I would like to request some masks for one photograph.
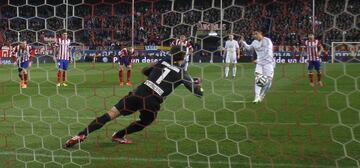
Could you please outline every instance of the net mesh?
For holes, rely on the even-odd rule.
[[[0,111],[2,115],[0,122],[0,167],[148,167],[359,167],[360,136],[360,86],[359,66],[332,55],[338,64],[323,64],[324,88],[308,88],[306,64],[279,64],[276,69],[273,87],[265,101],[259,105],[245,103],[253,98],[253,76],[254,66],[250,64],[238,64],[238,74],[236,80],[226,80],[222,78],[223,70],[222,59],[219,47],[229,33],[235,33],[236,40],[242,34],[249,41],[251,30],[266,28],[275,44],[287,52],[297,53],[296,48],[301,48],[299,42],[311,29],[311,1],[233,0],[152,1],[148,0],[135,1],[135,18],[136,36],[134,40],[137,45],[169,45],[178,35],[185,35],[193,42],[194,48],[189,71],[191,75],[201,77],[206,96],[201,99],[191,96],[183,87],[176,90],[163,104],[157,120],[148,128],[132,137],[136,144],[129,146],[113,145],[110,141],[112,132],[126,126],[137,118],[138,114],[128,117],[121,117],[90,136],[85,143],[68,150],[62,146],[69,136],[75,135],[97,116],[109,109],[132,88],[119,88],[117,79],[118,65],[97,63],[103,57],[89,56],[90,62],[80,62],[85,45],[101,52],[107,48],[100,45],[109,46],[112,39],[129,46],[131,37],[131,1],[104,0],[100,1],[88,0],[68,0],[67,6],[64,1],[48,0],[12,0],[1,4],[1,28],[5,30],[0,39],[14,44],[25,39],[34,46],[39,46],[39,52],[30,71],[30,81],[29,88],[25,90],[18,87],[17,69],[9,65],[0,64]],[[316,33],[326,46],[331,48],[331,42],[346,41],[359,41],[359,2],[355,0],[316,0]],[[76,49],[74,58],[79,59],[78,64],[72,64],[68,72],[69,88],[56,88],[56,65],[52,57],[53,51],[45,49],[52,47],[44,39],[56,37],[66,30]],[[143,80],[140,71],[144,64],[135,64],[133,70],[133,83],[138,84]],[[252,54],[244,52],[241,61],[249,61],[253,59]],[[209,36],[211,30],[217,32],[218,36]],[[2,63],[8,63],[3,53]],[[358,54],[354,59],[359,60]]]

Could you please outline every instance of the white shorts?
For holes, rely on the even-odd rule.
[[[264,65],[256,64],[255,73],[257,73],[273,78],[274,74],[274,72],[275,64],[266,64]]]
[[[225,59],[225,63],[235,63],[233,64],[237,63],[237,58],[236,54],[227,54]]]

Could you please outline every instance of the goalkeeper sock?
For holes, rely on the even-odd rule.
[[[127,71],[127,82],[129,82],[131,77],[131,70],[129,68]]]
[[[127,127],[126,128],[119,131],[114,135],[119,138],[123,138],[126,135],[136,132],[143,130],[147,125],[142,123],[141,121],[136,121],[132,123]]]
[[[308,75],[309,75],[310,84],[311,83],[313,83],[314,82],[313,77],[313,73],[311,72],[310,71]]]
[[[229,71],[229,67],[227,65],[225,68],[225,76],[227,79]]]
[[[111,120],[110,115],[109,117],[108,113],[106,113],[100,117],[98,117],[89,124],[87,128],[86,128],[82,131],[77,134],[80,135],[84,135],[86,136],[92,132],[96,130],[101,128],[103,126],[109,121]]]
[[[119,70],[119,81],[122,82],[123,82],[123,70]]]
[[[319,70],[317,73],[317,80],[318,82],[321,81],[321,72]]]
[[[232,74],[234,78],[236,75],[237,68],[236,65],[233,65],[232,70]]]

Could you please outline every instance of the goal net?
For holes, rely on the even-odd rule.
[[[12,0],[0,2],[0,41],[2,45],[0,71],[0,168],[28,168],[157,167],[209,167],[213,168],[266,167],[360,167],[360,102],[359,42],[342,42],[359,40],[359,0],[316,0],[316,38],[323,42],[326,49],[322,57],[321,71],[324,87],[310,87],[303,46],[303,42],[312,30],[311,5],[310,1],[290,0],[140,0],[134,1],[126,0]],[[142,131],[128,136],[136,143],[129,145],[119,145],[111,142],[112,133],[127,126],[138,119],[138,113],[125,117],[120,117],[88,136],[85,142],[70,149],[62,147],[66,140],[80,131],[96,117],[100,116],[143,81],[142,68],[167,56],[171,43],[182,35],[191,42],[194,50],[190,57],[189,74],[202,79],[204,94],[202,98],[195,97],[182,86],[166,99],[153,123]],[[263,102],[259,104],[250,103],[254,98],[254,74],[255,66],[252,62],[256,57],[253,51],[241,50],[235,79],[224,79],[224,60],[222,48],[230,33],[236,41],[243,35],[248,45],[253,39],[251,32],[260,29],[274,42],[274,56],[277,61],[272,87]],[[57,66],[51,41],[66,31],[71,41],[73,62],[68,71],[68,87],[57,87]],[[25,39],[37,52],[29,72],[29,84],[27,89],[19,88],[18,67],[11,65],[11,49]],[[132,76],[133,87],[119,87],[119,67],[116,61],[120,47],[133,46],[137,52],[133,59]]]

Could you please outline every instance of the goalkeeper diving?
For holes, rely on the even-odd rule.
[[[246,50],[255,50],[256,54],[257,54],[257,58],[254,62],[256,63],[255,74],[255,98],[253,102],[254,103],[260,103],[264,99],[266,94],[269,90],[272,84],[272,80],[274,75],[275,61],[273,55],[273,45],[272,40],[268,38],[263,36],[263,32],[258,30],[252,32],[252,36],[255,40],[249,45],[245,42],[243,37],[241,37],[240,41],[243,45]]]
[[[143,74],[148,77],[145,81],[123,98],[106,113],[92,121],[89,125],[76,135],[66,141],[65,146],[67,147],[71,147],[85,140],[90,133],[101,128],[108,122],[120,116],[125,116],[130,115],[138,111],[140,112],[139,120],[135,121],[125,128],[120,130],[112,135],[112,141],[121,144],[129,144],[133,142],[125,136],[140,131],[151,124],[155,120],[160,109],[160,105],[168,95],[172,93],[178,86],[182,84],[195,95],[199,97],[203,96],[203,90],[201,86],[201,80],[197,78],[192,78],[181,66],[184,62],[185,52],[186,54],[185,48],[181,46],[173,46],[170,51],[171,59],[167,59],[161,60],[154,64],[143,69]]]

